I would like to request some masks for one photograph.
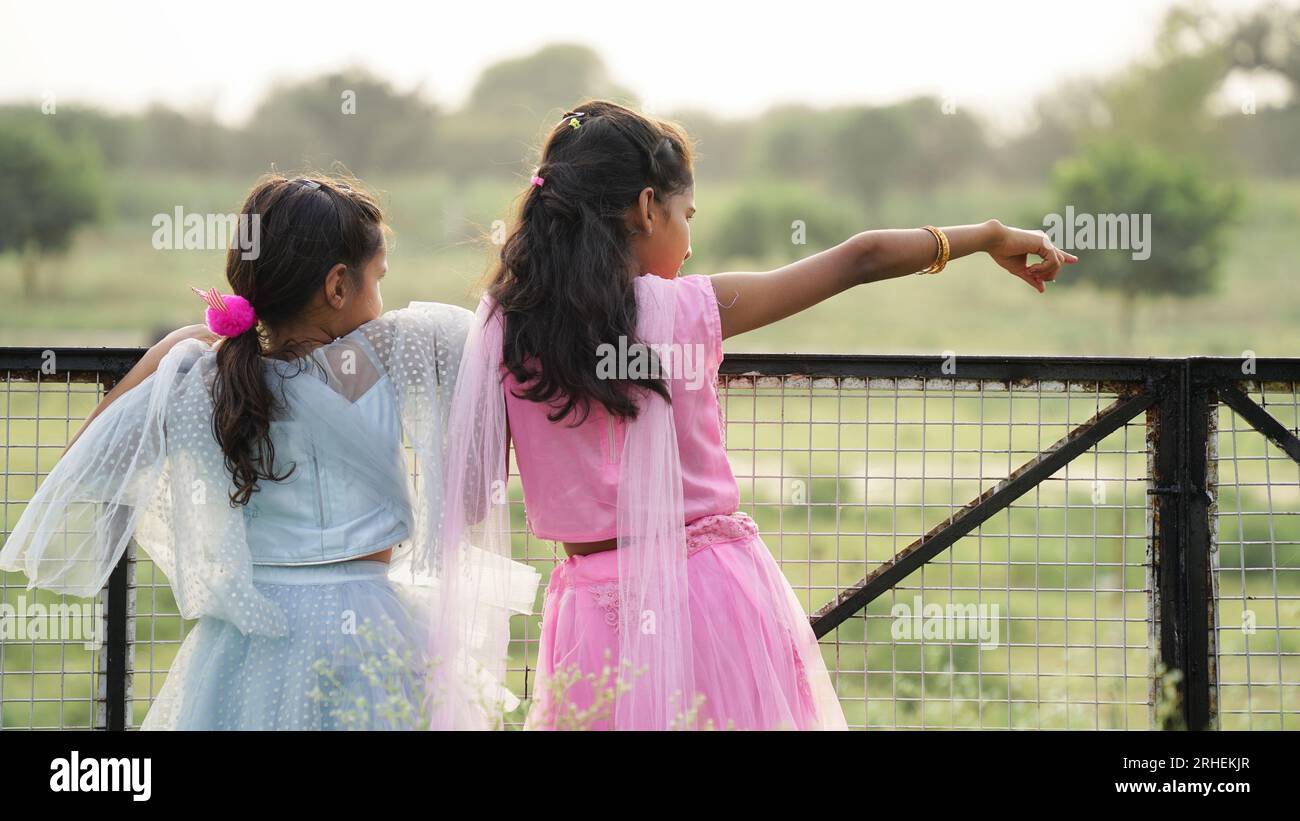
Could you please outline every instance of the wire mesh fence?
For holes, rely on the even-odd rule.
[[[86,641],[67,641],[64,626],[84,623],[80,617],[88,610],[92,617],[106,606],[106,591],[88,603],[37,589],[27,590],[25,578],[18,574],[0,572],[0,728],[105,728],[106,679],[104,673],[106,647]],[[5,538],[39,483],[56,462],[66,444],[104,394],[103,375],[96,369],[41,375],[42,358],[37,360],[29,382],[5,371],[1,388],[3,465],[0,486]]]
[[[717,385],[726,418],[726,445],[741,491],[741,505],[755,520],[813,623],[850,725],[856,728],[1135,729],[1186,726],[1291,730],[1300,722],[1300,486],[1296,388],[1300,360],[1259,360],[1248,377],[1237,360],[731,356]],[[9,620],[0,641],[0,697],[3,728],[135,728],[143,719],[192,623],[180,619],[165,576],[132,548],[105,590],[90,604],[28,589],[21,574],[0,574],[0,615]],[[3,532],[6,537],[35,488],[104,391],[140,352],[58,350],[59,371],[42,372],[42,350],[0,350],[3,403]],[[39,607],[103,607],[108,640],[97,647],[33,630]],[[540,593],[534,614],[514,619],[508,685],[528,701],[540,627]],[[515,556],[547,574],[564,553],[527,533],[518,476],[511,466]],[[1164,697],[1167,668],[1179,670],[1173,702]],[[522,724],[522,707],[508,725]]]
[[[1217,453],[1212,462],[1217,472],[1217,508],[1211,525],[1217,530],[1215,579],[1217,604],[1212,636],[1217,646],[1216,702],[1222,729],[1294,729],[1300,725],[1300,509],[1300,462],[1269,441],[1232,407],[1219,406],[1212,446]],[[1299,422],[1297,382],[1251,382],[1237,385],[1258,406],[1293,434]]]
[[[898,583],[822,639],[850,725],[869,728],[1143,728],[1151,725],[1147,688],[1151,663],[1145,513],[1146,451],[1140,421],[1128,423]],[[1117,398],[1094,384],[891,378],[769,378],[728,377],[729,449],[746,501],[810,614],[823,609],[844,589],[895,557]]]

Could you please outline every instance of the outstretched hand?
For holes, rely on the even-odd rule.
[[[1025,281],[1041,293],[1045,291],[1044,282],[1054,280],[1063,265],[1078,262],[1078,257],[1055,247],[1043,231],[1022,229],[1009,226],[1003,226],[987,251],[997,264]],[[1040,262],[1028,264],[1029,253],[1039,257]]]

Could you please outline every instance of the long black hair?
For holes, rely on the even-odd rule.
[[[518,222],[504,244],[487,289],[504,312],[503,363],[520,384],[538,380],[515,395],[529,400],[553,404],[548,417],[555,422],[576,411],[572,424],[584,422],[594,400],[617,418],[635,418],[638,409],[629,391],[631,382],[671,399],[662,379],[615,380],[598,378],[598,350],[603,343],[616,345],[621,336],[631,344],[636,322],[634,278],[638,276],[625,217],[645,187],[653,188],[657,204],[693,185],[692,148],[683,129],[672,123],[653,119],[611,102],[589,99],[565,113],[546,138],[536,174],[544,180],[524,193]]]
[[[251,259],[235,244],[227,253],[226,276],[233,292],[251,302],[260,323],[240,335],[223,340],[216,353],[217,370],[211,391],[214,406],[213,429],[236,487],[231,495],[232,505],[248,504],[259,480],[284,480],[293,470],[277,475],[269,426],[278,406],[266,380],[262,360],[266,330],[299,317],[322,287],[330,270],[339,263],[346,265],[350,277],[359,285],[364,268],[383,244],[383,214],[375,199],[356,182],[326,175],[313,175],[292,179],[273,174],[260,180],[247,197],[240,213],[255,216],[259,222],[259,252]]]

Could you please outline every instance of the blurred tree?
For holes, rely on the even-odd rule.
[[[65,141],[74,142],[84,140],[95,144],[105,165],[110,166],[124,165],[133,161],[135,154],[134,143],[137,138],[138,116],[111,114],[100,109],[72,103],[58,103],[55,115],[47,115],[36,105],[14,105],[0,106],[0,123],[48,128]]]
[[[909,187],[927,192],[984,164],[988,155],[984,131],[978,120],[963,110],[944,107],[935,97],[917,97],[894,105],[878,107],[855,106],[821,110],[802,105],[779,107],[768,112],[756,123],[748,165],[757,176],[804,181],[851,196],[869,210],[877,209],[884,195],[896,187]]]
[[[217,173],[234,168],[248,173],[252,168],[241,168],[232,158],[246,141],[241,133],[221,126],[207,113],[186,113],[156,104],[130,120],[131,136],[127,161],[132,167],[154,170],[182,169],[190,172]],[[264,166],[255,170],[264,171]]]
[[[634,102],[634,95],[612,80],[604,63],[595,51],[585,46],[572,44],[553,44],[524,57],[500,61],[484,70],[472,89],[465,110],[473,114],[493,113],[511,116],[526,116],[529,123],[553,113],[558,116],[582,99],[588,97],[606,98],[627,104]]]
[[[744,151],[745,165],[750,176],[795,181],[821,185],[835,175],[829,166],[830,126],[835,118],[830,112],[802,104],[788,104],[770,108],[751,124],[752,134]]]
[[[1160,148],[1164,153],[1205,160],[1205,169],[1222,168],[1227,146],[1222,129],[1209,104],[1211,96],[1221,87],[1230,66],[1223,47],[1224,35],[1221,21],[1201,10],[1188,7],[1174,7],[1166,13],[1154,41],[1154,59],[1130,66],[1103,86],[1100,93],[1107,110],[1106,120],[1099,128],[1087,128],[1084,139],[1121,137]]]
[[[1045,177],[1056,163],[1070,156],[1078,149],[1082,131],[1103,128],[1108,121],[1108,114],[1101,97],[1100,82],[1093,79],[1071,79],[1060,82],[1034,101],[1025,130],[992,151],[991,164],[998,177],[1035,182]]]
[[[754,125],[752,121],[736,119],[722,119],[707,111],[696,109],[687,109],[673,112],[666,118],[681,124],[687,131],[694,143],[697,179],[716,180],[737,179],[745,173],[745,159]]]
[[[461,110],[448,116],[440,125],[437,166],[459,183],[478,178],[526,183],[525,171],[536,164],[536,157],[544,132],[540,117],[525,123],[526,118],[495,113],[472,114]]]
[[[458,181],[480,176],[506,178],[521,175],[536,162],[536,155],[547,132],[559,116],[585,98],[598,97],[629,105],[636,105],[635,95],[613,81],[596,51],[581,45],[555,44],[522,57],[497,62],[484,70],[475,84],[464,107],[447,119],[443,132],[441,165]]]
[[[1081,276],[1062,277],[1057,281],[1063,288],[1085,282],[1103,290],[1115,291],[1121,299],[1120,326],[1125,344],[1131,341],[1139,297],[1165,295],[1187,297],[1210,292],[1215,288],[1224,251],[1226,230],[1235,216],[1240,203],[1236,186],[1210,184],[1195,163],[1171,158],[1157,149],[1118,139],[1090,144],[1077,157],[1061,162],[1051,175],[1054,198],[1062,213],[1071,206],[1075,215],[1116,215],[1121,217],[1150,215],[1150,234],[1144,238],[1150,257],[1135,260],[1133,247],[1081,249]],[[1080,249],[1075,225],[1064,224],[1066,250]],[[1102,237],[1094,236],[1097,245]]]
[[[1214,108],[1233,69],[1267,68],[1293,76],[1300,61],[1286,46],[1296,38],[1294,13],[1274,11],[1234,22],[1199,5],[1182,5],[1169,9],[1159,26],[1148,56],[1102,79],[1070,79],[1036,101],[1030,129],[998,150],[998,166],[1012,174],[1023,171],[1031,178],[1045,170],[1044,162],[1060,160],[1080,145],[1102,139],[1122,138],[1154,146],[1171,155],[1195,158],[1207,172],[1227,177],[1241,164],[1260,169],[1295,166],[1294,152],[1282,147],[1270,152],[1287,123],[1287,118],[1224,116]]]
[[[55,115],[44,115],[38,107],[29,105],[0,107],[0,122],[38,124],[69,142],[85,141],[94,144],[105,167],[115,169],[180,170],[207,173],[221,173],[231,170],[247,173],[254,167],[238,164],[235,160],[245,139],[241,131],[221,126],[206,112],[184,112],[160,105],[151,106],[142,113],[118,114],[75,104],[59,104]],[[259,164],[255,170],[266,170]]]
[[[827,128],[826,172],[832,188],[852,195],[869,209],[876,210],[887,191],[901,182],[907,155],[911,150],[911,131],[897,108],[853,108],[832,110]]]
[[[64,141],[48,127],[33,123],[0,122],[0,253],[12,252],[20,255],[23,289],[27,298],[36,294],[38,265],[43,255],[66,250],[78,226],[96,220],[100,214],[102,198],[98,156],[89,140]]]
[[[265,171],[272,163],[281,168],[309,166],[324,167],[338,161],[357,174],[409,170],[431,165],[437,154],[436,138],[437,110],[418,90],[400,93],[389,82],[377,78],[364,69],[352,68],[273,89],[256,109],[246,129],[256,165],[249,171]]]
[[[908,131],[908,150],[899,158],[901,180],[925,193],[931,193],[941,184],[962,176],[987,161],[988,153],[987,141],[982,122],[954,103],[930,96],[910,98],[891,107]],[[877,160],[889,161],[888,156]]]
[[[1274,72],[1286,80],[1291,88],[1293,105],[1300,90],[1300,8],[1290,8],[1274,3],[1240,20],[1231,33],[1228,55],[1234,67],[1249,70],[1261,69]]]
[[[1258,80],[1264,78],[1279,78],[1284,83],[1287,98],[1283,104],[1265,107],[1251,100],[1226,119],[1225,125],[1232,138],[1238,162],[1254,174],[1300,176],[1300,153],[1295,149],[1300,143],[1300,8],[1287,8],[1279,4],[1272,4],[1238,20],[1232,30],[1226,49],[1232,68],[1239,74]]]
[[[735,189],[729,198],[702,212],[696,243],[701,252],[698,262],[712,267],[725,264],[758,266],[779,265],[824,249],[840,242],[862,228],[863,224],[859,208],[850,201],[841,201],[799,183],[754,182]]]

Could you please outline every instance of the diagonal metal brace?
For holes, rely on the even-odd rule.
[[[1296,462],[1300,464],[1300,439],[1269,413],[1265,409],[1236,387],[1226,383],[1216,385],[1215,389],[1220,399],[1249,423],[1252,427],[1279,447]]]
[[[1159,397],[1157,392],[1148,390],[1119,398],[978,497],[869,573],[863,579],[839,593],[836,598],[814,614],[810,620],[815,634],[820,639],[914,571],[1067,464],[1152,405]]]

